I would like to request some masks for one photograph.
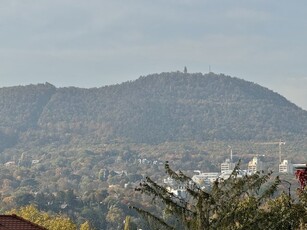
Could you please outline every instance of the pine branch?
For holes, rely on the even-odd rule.
[[[152,222],[157,223],[158,226],[150,226],[155,228],[153,229],[160,230],[162,226],[164,230],[174,230],[176,229],[170,226],[162,219],[142,209],[138,208],[134,206],[130,206],[129,208],[131,208],[135,210],[146,219],[148,223]]]
[[[191,206],[183,199],[179,197],[174,195],[173,193],[168,191],[165,187],[159,185],[153,181],[152,181],[150,177],[146,177],[146,181],[140,184],[140,187],[134,190],[139,191],[148,195],[153,196],[153,201],[155,201],[158,197],[161,202],[165,204],[167,209],[176,214],[179,215],[182,222],[186,222],[191,216],[194,216],[194,212],[187,207]]]
[[[171,178],[176,180],[177,181],[184,182],[188,182],[192,181],[192,179],[184,174],[184,173],[181,172],[183,171],[179,171],[179,173],[177,173],[170,168],[168,161],[166,161],[165,166],[166,175],[167,173]]]
[[[261,196],[259,199],[260,200],[261,200],[271,197],[276,191],[278,187],[279,184],[280,186],[281,181],[278,175],[275,179],[273,184],[267,189],[265,191]]]

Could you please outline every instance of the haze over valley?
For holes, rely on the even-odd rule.
[[[307,67],[306,63],[307,39],[306,1],[241,1],[211,1],[189,0],[145,1],[135,0],[131,2],[91,0],[15,1],[3,0],[0,7],[0,207],[0,214],[13,213],[49,229],[81,230],[150,229],[157,220],[164,221],[163,227],[174,226],[168,229],[221,229],[293,229],[307,227],[307,194],[304,190],[307,180],[306,158],[307,150]],[[137,213],[157,216],[148,221]],[[153,192],[155,203],[149,196]]]

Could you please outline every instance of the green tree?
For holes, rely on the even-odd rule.
[[[114,205],[112,205],[109,209],[109,210],[106,217],[107,222],[109,223],[110,229],[122,229],[122,224],[124,220],[124,214],[122,210]]]
[[[164,213],[159,215],[145,210],[139,207],[131,207],[143,216],[148,223],[151,229],[190,229],[194,230],[213,229],[296,229],[306,223],[306,208],[302,202],[295,202],[290,195],[277,188],[282,181],[277,177],[273,178],[271,173],[267,174],[258,173],[248,176],[239,176],[239,163],[236,167],[230,177],[226,180],[217,180],[210,189],[205,189],[201,188],[188,177],[180,171],[177,173],[170,168],[168,163],[165,164],[166,173],[178,182],[185,184],[186,191],[189,195],[187,199],[183,199],[175,195],[163,186],[159,185],[148,177],[136,190],[147,195],[153,196],[153,202],[158,206],[162,206],[162,212]]]

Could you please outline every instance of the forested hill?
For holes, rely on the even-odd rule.
[[[120,84],[98,88],[84,89],[72,87],[66,88],[56,88],[50,83],[35,85],[0,88],[0,147],[4,148],[23,142],[37,142],[37,144],[45,144],[53,141],[64,144],[76,139],[97,142],[120,140],[132,142],[153,144],[169,141],[194,140],[260,140],[277,138],[307,136],[307,112],[298,107],[277,93],[253,83],[223,75],[209,74],[191,74],[179,72],[171,72],[151,75]]]

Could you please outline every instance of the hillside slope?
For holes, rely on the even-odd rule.
[[[187,74],[178,72],[149,75],[130,82],[98,88],[84,89],[72,87],[56,89],[49,84],[43,85],[6,88],[0,89],[0,93],[2,100],[0,106],[0,130],[7,140],[10,137],[6,128],[13,127],[16,134],[23,141],[34,141],[34,138],[42,139],[40,143],[58,141],[62,144],[69,143],[72,139],[85,140],[89,142],[98,142],[119,139],[131,142],[154,144],[169,141],[194,140],[249,140],[283,138],[294,138],[302,135],[306,136],[307,128],[307,112],[301,109],[277,93],[253,83],[223,75],[209,74]]]

